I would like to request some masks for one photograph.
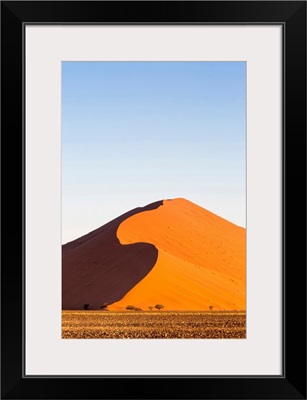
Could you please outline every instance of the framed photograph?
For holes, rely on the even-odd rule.
[[[246,63],[238,61],[154,61],[62,61],[62,335],[63,339],[87,338],[114,339],[201,339],[214,338],[227,339],[246,338],[246,230],[245,226],[246,96]],[[95,35],[107,37],[114,30],[98,29]],[[135,32],[142,31],[148,36],[154,31],[137,27]],[[225,218],[225,214],[237,221],[237,225]],[[130,34],[132,28],[128,27],[122,34]],[[224,218],[211,211],[219,209]],[[210,211],[199,205],[205,203]]]
[[[306,1],[103,2],[49,2],[1,2],[2,169],[2,298],[1,307],[2,360],[1,395],[3,399],[136,399],[140,398],[217,399],[306,399]]]

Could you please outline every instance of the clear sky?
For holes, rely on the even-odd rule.
[[[163,199],[183,197],[240,226],[245,226],[246,124],[246,66],[244,62],[62,62],[62,243],[70,241],[106,223],[127,211]]]

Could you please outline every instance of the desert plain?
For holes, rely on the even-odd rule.
[[[245,312],[217,312],[191,311],[145,312],[114,312],[92,311],[62,311],[62,338],[85,339],[153,339],[228,339],[233,338],[242,339],[246,338],[246,316]]]

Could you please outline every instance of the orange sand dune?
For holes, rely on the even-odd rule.
[[[62,308],[73,310],[83,309],[84,304],[88,304],[90,310],[99,309],[104,305],[112,303],[119,300],[147,275],[154,266],[158,256],[158,252],[155,246],[149,243],[139,243],[122,246],[116,235],[117,229],[121,222],[135,214],[162,206],[162,200],[140,208],[134,209],[113,220],[97,229],[77,239],[62,246]]]
[[[246,310],[246,230],[233,224],[185,199],[163,200],[163,206],[136,214],[124,220],[117,229],[117,236],[121,244],[125,245],[142,242],[150,243],[158,249],[158,258],[151,271],[118,301],[109,306],[110,310],[124,310],[128,304],[145,309],[156,304],[163,304],[166,310],[208,310],[210,306],[214,306],[213,310]]]

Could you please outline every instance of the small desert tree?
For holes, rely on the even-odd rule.
[[[148,307],[150,310],[151,311],[152,311],[154,307],[152,306],[148,306]]]
[[[89,304],[84,304],[83,307],[84,310],[87,310],[89,306]]]
[[[215,306],[210,305],[209,307],[210,311],[212,311],[214,307]]]
[[[155,308],[159,310],[165,307],[163,306],[165,305],[160,304],[156,304],[158,305],[155,305]]]
[[[142,309],[132,305],[128,305],[126,308],[127,310],[138,311],[142,311]]]

